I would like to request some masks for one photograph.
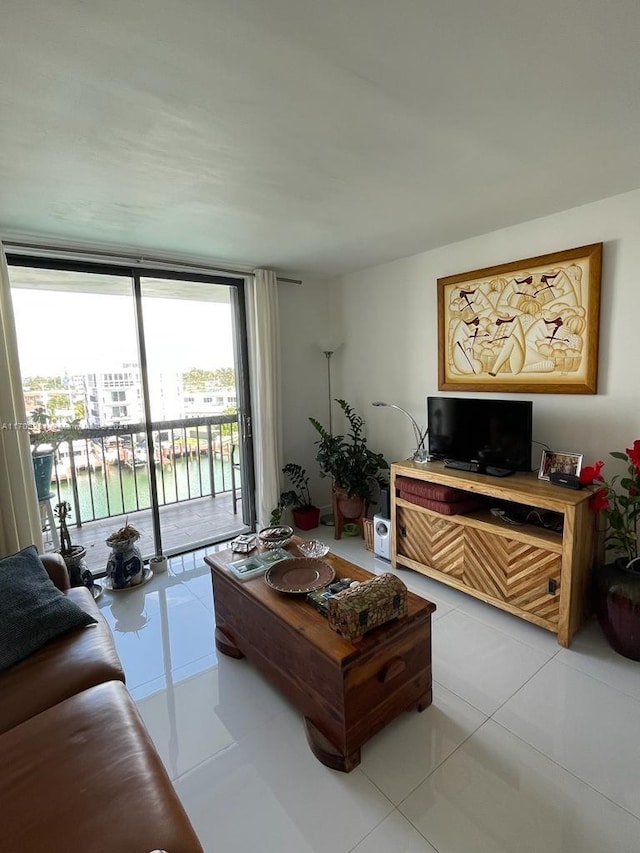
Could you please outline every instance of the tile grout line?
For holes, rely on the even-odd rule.
[[[602,797],[616,807],[630,815],[638,823],[640,831],[640,816],[636,815],[623,805],[601,791],[553,758],[544,753],[537,747],[527,741],[522,737],[509,729],[498,721],[492,719],[493,723],[498,726],[505,732],[518,740],[527,747],[531,749],[544,759],[563,771],[598,795]]]

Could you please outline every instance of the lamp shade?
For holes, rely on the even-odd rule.
[[[332,353],[336,352],[342,345],[342,341],[336,337],[333,337],[329,335],[326,335],[318,339],[318,346],[323,353],[331,352]]]

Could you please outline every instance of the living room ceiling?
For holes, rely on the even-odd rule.
[[[21,237],[223,262],[328,276],[359,269],[640,187],[640,64],[638,57],[640,2],[634,0],[340,0],[11,0],[3,5],[0,46],[0,233],[4,239]]]

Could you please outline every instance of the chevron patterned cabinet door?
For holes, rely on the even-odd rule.
[[[535,614],[549,623],[558,624],[562,563],[561,555],[523,542],[474,529],[468,527],[464,532],[463,582],[470,587],[526,612]]]
[[[450,521],[444,516],[423,510],[413,511],[404,507],[398,507],[398,553],[419,563],[428,565],[434,569],[462,580],[464,556],[464,544],[459,525]]]

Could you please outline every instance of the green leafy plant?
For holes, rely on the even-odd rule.
[[[308,418],[321,437],[315,443],[318,447],[316,459],[320,467],[321,476],[331,476],[335,487],[343,489],[349,497],[359,497],[367,500],[371,499],[373,482],[381,486],[386,485],[386,479],[378,472],[390,468],[382,454],[371,451],[367,446],[367,441],[364,435],[364,421],[344,399],[336,399],[349,423],[350,429],[347,435],[332,435],[315,418]]]
[[[81,545],[73,545],[70,532],[68,526],[68,520],[72,513],[72,507],[70,503],[66,501],[62,501],[57,504],[54,509],[54,513],[59,522],[60,547],[59,552],[65,561],[78,557],[83,557],[86,553],[86,549]],[[70,563],[66,564],[70,569]]]
[[[292,463],[288,463],[282,469],[282,471],[290,482],[292,489],[281,493],[280,500],[280,504],[283,508],[305,509],[312,508],[313,504],[311,499],[309,485],[309,478],[304,468],[298,464]]]
[[[309,478],[305,469],[301,465],[294,463],[288,463],[281,469],[293,487],[281,493],[278,505],[271,513],[270,524],[275,525],[280,523],[283,511],[288,508],[297,509],[309,509],[314,508],[310,495]]]
[[[57,504],[54,510],[55,514],[59,521],[60,545],[58,552],[62,557],[69,573],[70,582],[72,587],[86,586],[90,589],[94,586],[93,576],[86,566],[84,559],[86,555],[86,548],[82,545],[72,545],[68,522],[72,512],[71,504],[65,500]]]
[[[30,441],[32,449],[32,453],[35,453],[42,448],[53,451],[50,439],[50,432],[48,428],[52,419],[49,413],[45,407],[41,406],[31,412],[29,417],[31,424],[39,428],[30,432]]]
[[[54,512],[59,521],[60,543],[60,550],[62,554],[70,555],[72,552],[72,544],[67,522],[67,518],[71,515],[71,506],[69,502],[61,502],[56,505]]]
[[[45,407],[40,406],[30,413],[30,422],[39,429],[30,431],[30,441],[33,454],[42,448],[53,452],[64,442],[74,440],[80,436],[79,429],[80,419],[76,418],[70,421],[66,425],[58,426],[55,419]]]
[[[610,455],[627,463],[627,475],[615,475],[608,483],[601,474],[605,462],[601,460],[582,469],[580,479],[582,484],[597,486],[590,500],[591,508],[597,512],[603,512],[607,522],[607,532],[604,540],[605,548],[622,554],[629,561],[636,559],[639,555],[638,550],[638,522],[640,518],[640,439],[634,441],[633,447],[627,448],[625,453],[617,451],[611,452]]]

